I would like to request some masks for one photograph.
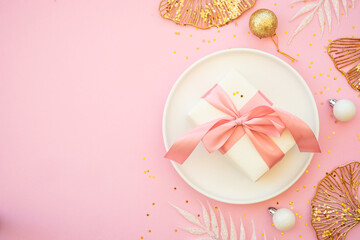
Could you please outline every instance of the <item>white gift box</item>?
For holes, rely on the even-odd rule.
[[[252,181],[256,181],[270,169],[255,148],[248,136],[246,134],[223,155],[227,158],[234,162]],[[238,111],[253,97],[259,92],[245,77],[235,70],[231,70],[218,84],[227,94],[233,102]],[[189,113],[189,116],[196,125],[201,125],[210,121],[227,116],[225,113],[217,109],[205,100],[201,99]],[[278,146],[284,154],[288,151],[295,145],[295,141],[289,131],[286,128],[280,137],[270,137]]]

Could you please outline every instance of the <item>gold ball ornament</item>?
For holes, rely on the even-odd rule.
[[[276,34],[276,30],[278,25],[278,20],[275,14],[271,11],[267,9],[260,9],[256,11],[251,15],[249,23],[249,27],[252,33],[256,36],[260,38],[265,38],[274,36]]]

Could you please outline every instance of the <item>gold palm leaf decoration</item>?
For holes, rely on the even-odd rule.
[[[214,26],[219,27],[228,23],[239,17],[242,13],[249,9],[255,4],[256,0],[161,0],[159,7],[159,12],[163,18],[171,20],[180,25],[191,25],[202,29],[206,29]]]
[[[352,38],[341,38],[331,42],[328,47],[328,53],[330,57],[333,61],[336,67],[346,78],[348,82],[354,90],[360,91],[360,39]]]
[[[351,163],[338,167],[321,180],[318,186],[316,194],[311,203],[312,207],[312,224],[319,240],[345,240],[347,233],[360,222],[360,206],[358,196],[358,192],[360,172],[360,162],[351,162]]]

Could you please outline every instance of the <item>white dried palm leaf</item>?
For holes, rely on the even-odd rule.
[[[289,40],[289,43],[291,43],[291,42],[296,35],[310,23],[313,18],[315,13],[317,9],[316,8],[313,12],[304,18],[298,27],[292,35]]]
[[[193,235],[207,235],[197,240],[237,240],[237,234],[234,223],[231,216],[229,216],[230,220],[230,237],[228,230],[225,219],[220,209],[219,210],[221,232],[219,237],[219,228],[217,218],[209,203],[208,202],[209,208],[209,213],[201,202],[200,203],[203,211],[203,215],[204,225],[199,221],[199,219],[192,214],[171,204],[186,220],[196,226],[191,227],[181,227],[179,228]],[[239,240],[246,240],[245,231],[242,219],[240,219],[241,225],[240,224]],[[256,236],[255,225],[254,221],[252,221],[252,226],[253,232],[251,240],[257,240]],[[264,240],[266,240],[266,236],[264,232]],[[212,229],[210,229],[210,224],[211,226]]]
[[[251,240],[256,240],[256,238],[255,225],[253,219],[252,222],[253,234]]]
[[[347,0],[342,0],[342,3],[345,11],[345,15],[347,15],[348,5],[347,4]]]
[[[329,32],[331,32],[331,28],[332,20],[331,11],[330,0],[325,0],[324,3],[324,7],[327,18],[328,24]]]
[[[225,220],[222,213],[220,209],[219,208],[220,215],[221,231],[221,236],[223,240],[227,240],[228,238],[228,232]]]
[[[311,11],[316,7],[319,5],[316,3],[312,3],[307,5],[306,5],[299,10],[291,19],[290,22],[297,18],[298,17],[306,13]]]
[[[339,22],[340,13],[339,10],[339,0],[332,0],[332,5],[334,9],[338,22]]]
[[[241,223],[240,230],[240,236],[239,240],[246,240],[246,235],[242,219],[240,219]]]
[[[202,208],[203,216],[204,223],[207,230],[210,230],[210,220],[209,215],[206,209],[202,203],[201,201],[200,203]]]
[[[230,214],[230,239],[228,240],[237,240],[237,235],[234,223]]]
[[[186,219],[190,222],[200,227],[203,227],[198,218],[196,217],[192,214],[186,211],[181,209],[174,205],[170,204],[171,205]]]
[[[320,7],[318,11],[319,22],[320,24],[321,31],[321,35],[322,37],[324,32],[325,22],[324,11],[322,7]]]
[[[203,229],[199,228],[191,227],[180,227],[181,229],[186,231],[193,235],[199,235],[207,233],[207,231]]]
[[[219,227],[218,225],[216,216],[214,212],[209,203],[208,204],[210,213],[211,221],[211,227],[213,232],[218,239],[219,237]]]
[[[310,3],[304,6],[292,17],[290,21],[292,21],[298,17],[304,15],[306,15],[298,27],[295,31],[291,36],[288,43],[290,43],[297,34],[302,30],[312,21],[315,14],[317,14],[319,19],[322,36],[323,35],[325,22],[325,13],[329,28],[329,32],[331,32],[332,22],[332,7],[334,11],[338,22],[340,21],[340,0],[331,0],[331,5],[329,0],[318,0],[314,3]],[[346,14],[347,16],[348,6],[348,0],[341,0]],[[352,0],[352,5],[354,8],[355,0]],[[300,0],[294,0],[293,2],[300,2]],[[305,2],[307,1],[302,1]]]

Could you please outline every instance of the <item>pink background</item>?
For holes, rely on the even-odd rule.
[[[160,0],[136,1],[106,0],[13,0],[9,1],[1,0],[0,6],[0,240],[36,240],[193,239],[197,238],[177,228],[189,224],[168,204],[170,202],[195,214],[201,213],[198,200],[209,201],[211,205],[222,209],[227,220],[231,213],[237,227],[241,216],[250,236],[251,220],[255,221],[259,238],[263,232],[282,240],[316,239],[310,223],[310,202],[315,192],[314,187],[323,176],[337,166],[360,158],[360,116],[347,123],[335,123],[327,102],[329,98],[352,99],[360,110],[360,95],[349,87],[343,77],[337,72],[324,49],[331,40],[341,37],[359,37],[360,6],[349,10],[348,16],[341,15],[339,24],[333,15],[333,30],[330,35],[326,30],[322,39],[317,18],[296,37],[291,45],[287,45],[288,39],[301,20],[289,24],[289,20],[304,4],[289,5],[287,1],[259,0],[254,7],[234,22],[220,29],[198,30],[192,27],[182,27],[161,18],[157,9]],[[165,151],[161,131],[162,112],[169,91],[180,74],[195,61],[209,54],[222,49],[244,47],[263,50],[288,61],[277,53],[270,39],[258,39],[248,32],[248,18],[257,8],[269,8],[277,14],[279,21],[278,34],[282,50],[297,58],[300,62],[291,64],[304,78],[313,92],[320,114],[320,143],[324,152],[314,158],[307,171],[293,187],[274,199],[254,205],[234,205],[217,202],[202,196],[186,184],[176,173],[170,163],[162,157]],[[270,206],[291,208],[298,214],[296,228],[282,234],[271,225],[271,218],[265,210]],[[359,239],[360,231],[360,226],[351,232],[348,239]]]

